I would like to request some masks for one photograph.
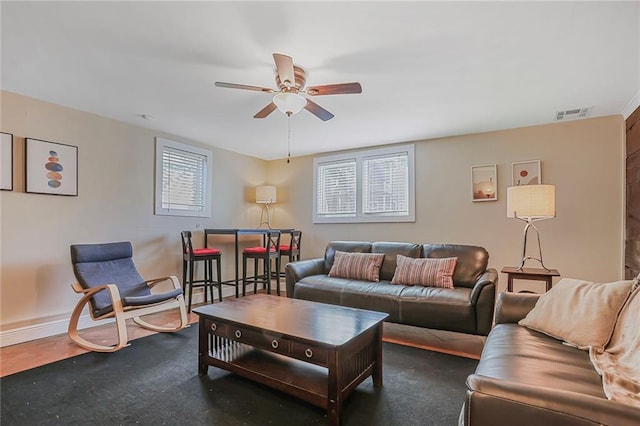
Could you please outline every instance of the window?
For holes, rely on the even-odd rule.
[[[398,146],[316,158],[314,162],[314,223],[367,222],[409,222],[415,220],[414,205],[414,145],[409,145]]]
[[[175,142],[160,138],[156,138],[156,178],[155,215],[161,215],[211,217],[211,202],[209,192],[210,175],[212,166],[212,156],[211,151]]]

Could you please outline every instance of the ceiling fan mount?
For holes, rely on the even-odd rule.
[[[363,91],[359,82],[333,84],[314,86],[305,89],[306,79],[306,73],[304,69],[293,64],[293,60],[290,56],[274,53],[273,57],[276,65],[276,73],[275,80],[278,90],[262,87],[241,84],[218,82],[214,83],[218,87],[257,91],[275,94],[271,102],[254,116],[254,118],[265,118],[275,110],[278,109],[289,117],[305,109],[324,121],[334,118],[333,114],[303,95],[312,96],[317,96],[341,94],[358,94]]]
[[[293,91],[297,92],[302,91],[306,82],[306,73],[304,69],[298,66],[293,65],[294,73],[294,84],[287,80],[285,81],[281,81],[280,74],[276,72],[275,78],[276,86],[280,88],[280,91],[284,92]]]

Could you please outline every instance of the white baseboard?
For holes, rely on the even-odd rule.
[[[0,347],[8,346],[26,342],[38,339],[57,335],[67,333],[69,319],[62,319],[39,324],[22,327],[0,332]],[[79,317],[78,329],[83,329],[110,323],[112,319],[97,321],[91,319],[90,315],[86,314]]]
[[[69,318],[65,319],[60,319],[12,329],[0,332],[0,347],[8,346],[57,335],[67,333],[69,322]],[[112,319],[97,321],[92,320],[89,314],[79,316],[78,329],[85,329],[110,323],[115,320]],[[196,304],[204,301],[204,295],[202,292],[194,293],[192,303]],[[234,288],[227,295],[223,288],[223,297],[233,294]]]

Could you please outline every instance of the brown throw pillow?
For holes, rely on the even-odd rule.
[[[446,288],[454,288],[453,280],[453,276],[457,262],[457,257],[447,258],[412,258],[401,255],[397,255],[397,265],[391,284],[416,285]]]
[[[597,283],[567,278],[563,278],[548,292],[541,296],[532,310],[518,324],[543,333],[577,347],[581,349],[592,347],[599,350],[604,350],[611,337],[619,313],[631,293],[632,281],[622,281],[607,283]]]
[[[330,277],[346,278],[376,282],[379,282],[379,271],[385,255],[382,253],[353,253],[336,251],[333,265],[329,273]]]

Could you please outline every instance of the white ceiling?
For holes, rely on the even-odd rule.
[[[363,94],[314,97],[314,101],[335,114],[335,118],[324,123],[305,110],[291,119],[291,151],[294,156],[359,147],[504,129],[552,122],[557,111],[592,106],[589,117],[620,114],[637,100],[640,92],[640,9],[639,2],[285,2],[1,2],[1,89],[169,133],[263,159],[284,158],[287,153],[287,118],[277,110],[265,119],[251,118],[271,100],[270,94],[213,87],[215,80],[275,88],[272,52],[288,54],[308,72],[307,86],[357,81],[363,85]],[[144,120],[140,114],[155,116],[156,120]]]

